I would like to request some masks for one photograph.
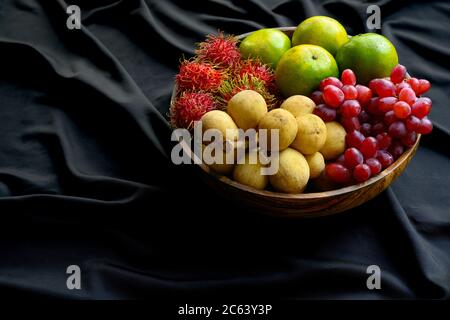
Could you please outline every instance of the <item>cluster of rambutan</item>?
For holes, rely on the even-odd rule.
[[[195,58],[181,61],[179,72],[176,77],[177,90],[177,97],[170,109],[170,115],[171,125],[176,128],[183,128],[192,129],[194,122],[199,120],[206,112],[216,109],[225,109],[229,100],[237,93],[243,90],[253,90],[259,92],[265,99],[269,108],[277,107],[280,103],[280,96],[276,87],[274,73],[270,67],[255,59],[243,59],[238,48],[238,40],[232,36],[227,36],[220,32],[217,36],[209,35],[205,41],[198,44]]]

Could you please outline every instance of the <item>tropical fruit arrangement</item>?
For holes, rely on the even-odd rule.
[[[220,33],[208,36],[206,40],[198,44],[195,57],[181,61],[179,72],[176,77],[176,96],[170,108],[170,117],[172,128],[183,128],[193,131],[195,123],[202,123],[202,130],[213,129],[221,133],[225,141],[236,141],[238,129],[268,130],[267,139],[270,147],[271,130],[277,129],[277,149],[268,149],[269,154],[277,152],[278,171],[269,175],[262,174],[260,169],[268,164],[257,156],[254,162],[249,161],[254,150],[245,145],[244,161],[235,163],[211,163],[211,169],[245,185],[258,189],[265,189],[288,193],[299,193],[311,190],[328,190],[366,181],[388,167],[416,142],[419,134],[429,134],[434,126],[428,118],[432,105],[431,99],[423,96],[430,88],[429,81],[409,76],[404,66],[399,63],[395,47],[386,37],[372,32],[349,37],[344,27],[336,20],[326,16],[313,16],[300,23],[291,38],[279,29],[262,29],[252,33],[240,41],[236,37]],[[225,150],[222,159],[228,156]]]

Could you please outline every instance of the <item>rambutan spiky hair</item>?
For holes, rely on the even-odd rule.
[[[265,100],[267,104],[269,110],[278,107],[280,104],[280,100],[278,96],[270,92],[267,88],[262,80],[256,77],[245,74],[242,76],[237,76],[231,79],[225,80],[221,86],[218,91],[219,94],[216,99],[218,104],[217,108],[225,109],[229,101],[233,96],[241,91],[246,90],[252,90],[257,92],[261,94]]]
[[[199,121],[204,114],[210,111],[215,109],[215,103],[213,97],[209,93],[187,92],[182,92],[175,102],[171,105],[170,110],[170,120],[172,128],[181,128],[192,129],[195,121]]]
[[[217,70],[211,65],[207,63],[200,62],[193,60],[185,60],[181,62],[179,72],[176,77],[177,84],[180,91],[188,90],[197,91],[203,91],[212,92],[218,89],[222,82],[223,78],[223,74],[221,71]]]
[[[198,44],[196,52],[199,60],[209,62],[222,68],[227,68],[232,66],[240,60],[241,55],[239,50],[237,46],[238,41],[236,37],[232,36],[227,36],[223,34],[225,33],[219,31],[217,35],[209,35],[205,41]]]
[[[275,85],[275,76],[273,70],[268,66],[264,64],[258,59],[246,59],[240,61],[235,67],[235,72],[237,76],[244,77],[244,75],[251,77],[255,77],[259,79],[263,82],[265,86],[269,88]]]

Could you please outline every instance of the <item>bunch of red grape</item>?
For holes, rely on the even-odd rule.
[[[311,96],[317,106],[314,113],[326,122],[333,121],[339,121],[346,130],[346,150],[336,161],[327,165],[325,171],[327,175],[332,181],[343,184],[349,184],[353,182],[363,182],[376,175],[389,166],[402,155],[406,148],[413,146],[417,139],[417,134],[429,134],[433,127],[431,122],[427,117],[433,104],[429,98],[420,96],[430,89],[430,82],[426,80],[406,77],[406,68],[399,64],[392,71],[390,78],[382,78],[371,80],[368,87],[356,83],[356,77],[353,71],[349,69],[343,71],[340,79],[333,77],[325,78],[320,84],[320,91],[313,92]]]

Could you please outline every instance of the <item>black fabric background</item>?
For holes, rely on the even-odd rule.
[[[355,299],[404,298],[449,298],[450,292],[450,111],[449,106],[450,74],[450,3],[446,1],[377,1],[382,13],[382,32],[394,42],[403,63],[412,75],[429,79],[433,85],[429,95],[433,100],[432,118],[435,126],[433,134],[423,139],[419,150],[407,169],[390,188],[372,201],[348,213],[324,219],[302,220],[280,220],[251,213],[225,201],[205,187],[190,167],[173,167],[168,156],[170,133],[165,117],[179,58],[193,54],[194,43],[219,29],[235,35],[263,27],[292,26],[311,15],[326,14],[341,20],[350,35],[365,32],[366,7],[370,4],[352,0],[302,1],[270,0],[201,1],[113,0],[66,1],[60,0],[0,0],[0,291],[8,296],[31,295],[74,298],[210,297],[220,296]],[[83,26],[79,31],[66,29],[66,7],[69,3],[81,6]],[[82,272],[82,290],[67,290],[65,269],[72,264],[80,265]],[[382,290],[366,289],[366,267],[374,263],[382,268]]]

